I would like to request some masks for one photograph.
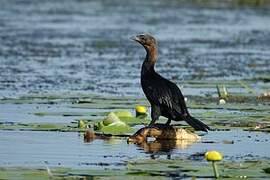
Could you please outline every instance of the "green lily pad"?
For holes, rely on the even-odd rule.
[[[123,117],[121,118],[120,119],[120,120],[130,125],[147,124],[150,123],[150,119],[144,119],[133,117]]]
[[[98,122],[94,124],[94,129],[98,131],[100,131],[106,134],[110,134],[117,135],[126,133],[131,132],[133,132],[133,129],[128,125],[124,122],[119,119],[114,112],[110,112],[107,117],[102,121]]]
[[[100,131],[106,134],[120,135],[123,134],[133,132],[133,129],[129,126],[123,122],[121,121],[116,121],[118,122],[114,122],[106,126],[104,126],[98,131]]]
[[[65,123],[28,123],[17,123],[7,124],[3,123],[1,124],[0,125],[0,129],[3,130],[16,130],[27,131],[25,130],[32,131],[69,131],[82,131],[76,127],[78,126],[73,126],[69,124]]]
[[[109,113],[107,117],[103,120],[103,125],[106,126],[107,126],[115,122],[119,122],[120,120],[117,115],[113,112]]]
[[[166,176],[171,173],[176,174],[181,177],[192,177],[205,178],[209,178],[213,177],[213,171],[211,163],[204,161],[195,163],[191,161],[184,159],[174,159],[170,160],[158,159],[156,160],[141,160],[130,162],[128,163],[127,167],[129,171],[140,172],[148,173],[152,175],[154,174],[157,175]],[[239,178],[243,177],[252,178],[259,178],[263,177],[266,178],[270,178],[270,175],[267,175],[262,171],[263,167],[267,166],[267,162],[258,161],[228,162],[224,161],[217,164],[221,178]]]
[[[122,111],[116,111],[114,112],[116,116],[120,118],[123,117],[129,117],[127,118],[132,117],[133,117],[132,113],[130,111],[124,110],[120,110]]]
[[[147,124],[151,121],[144,118],[147,116],[136,117],[132,116],[131,112],[129,111],[121,110],[123,111],[116,111],[114,112],[117,117],[119,117],[119,119],[123,122],[124,122],[129,125]]]
[[[83,120],[79,120],[78,123],[78,128],[84,129],[87,128],[87,123]]]

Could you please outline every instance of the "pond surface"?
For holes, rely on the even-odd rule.
[[[269,166],[270,156],[269,151],[270,123],[269,101],[259,101],[257,95],[270,90],[270,4],[266,1],[252,1],[248,3],[238,0],[220,2],[212,0],[203,1],[129,0],[57,0],[38,1],[30,0],[1,0],[0,5],[0,168],[0,179],[17,178],[13,175],[2,177],[3,168],[21,167],[46,169],[46,163],[49,167],[94,170],[117,170],[130,169],[130,162],[153,160],[173,160],[181,159],[205,167],[206,162],[203,158],[203,153],[209,150],[218,150],[224,154],[225,163],[224,168],[232,168],[227,162],[266,161],[257,166],[256,172],[264,173],[261,169]],[[90,124],[103,119],[109,112],[117,110],[128,110],[134,114],[134,106],[140,104],[149,106],[140,87],[140,67],[145,55],[144,49],[128,38],[134,35],[146,32],[151,33],[159,40],[159,59],[156,68],[163,76],[177,83],[187,98],[187,104],[192,114],[213,127],[221,130],[202,134],[202,141],[195,143],[174,141],[168,142],[153,141],[139,145],[127,144],[126,138],[115,137],[107,140],[98,139],[85,144],[82,132],[62,132],[64,125],[75,127],[80,119],[87,120]],[[232,98],[226,105],[217,105],[217,92],[216,85],[225,85]],[[60,131],[50,131],[46,129],[32,129],[35,125],[44,123],[48,126],[56,125],[60,127]],[[164,166],[158,168],[155,173],[163,171]],[[154,176],[172,176],[160,173]],[[265,178],[266,174],[260,174],[255,176]],[[191,170],[195,166],[188,166]],[[189,178],[195,174],[188,174]],[[235,171],[241,169],[236,167]]]
[[[175,145],[169,146],[167,141],[153,142],[139,146],[132,144],[127,144],[127,138],[113,138],[109,140],[95,140],[90,143],[84,143],[82,134],[75,132],[53,132],[9,131],[0,131],[0,141],[1,145],[0,158],[0,166],[12,166],[43,167],[45,160],[50,166],[57,167],[86,168],[91,168],[98,169],[102,168],[125,169],[128,161],[141,159],[168,158],[168,154],[172,159],[181,157],[192,158],[192,155],[214,149],[225,153],[225,159],[239,161],[257,159],[270,159],[269,152],[269,134],[258,132],[249,132],[238,130],[231,131],[211,132],[203,137],[202,142],[192,143],[181,141],[175,142]],[[226,141],[233,141],[233,143],[226,143]],[[161,144],[156,146],[153,144]]]
[[[0,2],[0,96],[12,96],[22,93],[58,90],[78,91],[122,95],[130,95],[143,96],[139,85],[140,67],[145,55],[143,48],[137,44],[129,40],[130,36],[140,33],[151,32],[159,41],[160,59],[157,65],[157,70],[166,77],[173,80],[179,84],[183,84],[186,80],[225,79],[251,79],[263,75],[269,75],[270,63],[269,59],[270,53],[270,15],[269,6],[267,2],[259,6],[247,6],[240,0],[218,3],[214,1],[205,1],[205,5],[199,1],[182,1],[174,0],[170,1],[158,0],[154,2],[149,0],[125,1],[113,0],[115,1],[102,0],[86,1],[82,0],[38,1],[25,0],[19,2],[15,0],[5,0]],[[255,82],[254,87],[258,87]]]

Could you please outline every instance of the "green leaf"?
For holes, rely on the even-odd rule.
[[[123,117],[130,117],[128,118],[133,117],[131,112],[126,110],[121,110],[119,111],[114,111],[115,115],[120,118]]]
[[[118,122],[114,122],[106,126],[104,126],[99,130],[102,132],[106,134],[115,134],[113,135],[117,134],[120,135],[118,134],[122,134],[134,131],[132,129],[132,128],[123,122],[121,121],[116,121]]]

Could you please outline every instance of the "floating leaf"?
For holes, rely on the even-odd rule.
[[[62,123],[26,123],[14,123],[10,124],[0,124],[0,129],[3,130],[21,130],[38,131],[80,131],[77,127],[69,125],[70,124]]]
[[[105,126],[110,125],[110,124],[115,122],[119,122],[121,120],[117,117],[119,116],[115,116],[117,115],[113,112],[109,113],[107,117],[103,120],[103,125]]]
[[[114,122],[106,126],[104,126],[99,130],[102,131],[103,133],[110,134],[121,134],[125,133],[132,132],[132,128],[123,122],[121,121],[116,121],[118,122]]]
[[[130,125],[146,124],[147,124],[151,121],[148,119],[143,119],[136,117],[121,117],[120,120]]]
[[[117,117],[121,118],[122,117],[133,117],[130,111],[124,110],[120,110],[122,111],[114,111],[114,113]]]
[[[78,123],[78,128],[82,128],[82,129],[87,127],[87,125],[84,120],[79,120]]]

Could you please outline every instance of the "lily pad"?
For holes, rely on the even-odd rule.
[[[124,122],[119,119],[114,112],[110,112],[107,117],[102,121],[98,122],[94,125],[94,129],[98,131],[100,131],[107,134],[119,135],[120,134],[131,132],[133,131],[131,127]]]
[[[135,117],[120,117],[120,120],[124,122],[129,125],[135,125],[144,124],[148,124],[150,123],[150,119]]]
[[[25,130],[32,131],[82,131],[76,127],[78,126],[73,126],[69,124],[63,123],[10,123],[4,124],[6,123],[1,123],[0,125],[0,129],[3,130],[16,130],[27,131]]]
[[[132,113],[130,111],[124,110],[119,110],[121,111],[116,111],[114,112],[116,116],[120,118],[122,117],[126,118],[125,117],[129,118],[133,117]]]
[[[123,134],[133,132],[133,129],[129,126],[123,122],[119,121],[118,122],[114,122],[106,126],[104,126],[98,131],[100,131],[106,134],[120,135]]]
[[[109,113],[107,117],[102,121],[104,126],[106,126],[111,124],[115,122],[119,122],[120,120],[117,115],[113,112]]]
[[[167,176],[172,174],[176,175],[180,177],[188,177],[209,178],[213,178],[213,170],[211,164],[205,161],[194,163],[185,159],[162,160],[160,159],[158,160],[141,160],[130,162],[127,166],[129,171],[142,172],[146,172],[152,174]],[[218,168],[220,172],[221,178],[238,178],[242,177],[253,178],[270,178],[270,175],[267,175],[262,171],[263,167],[267,166],[267,162],[252,162],[248,161],[238,162],[228,162],[224,161],[224,162],[218,164]]]

